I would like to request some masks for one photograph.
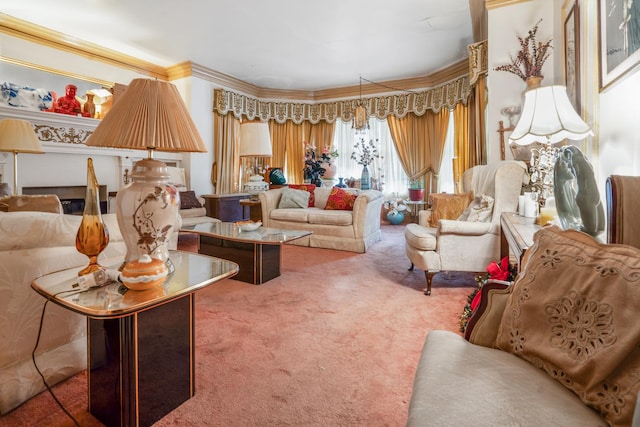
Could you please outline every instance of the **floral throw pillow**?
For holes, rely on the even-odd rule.
[[[307,190],[310,194],[308,207],[314,207],[315,205],[315,198],[314,193],[316,186],[313,184],[289,184],[288,187],[292,189]]]
[[[337,187],[333,187],[329,195],[325,208],[327,210],[352,210],[356,199],[357,198],[357,194]]]
[[[640,385],[640,323],[638,319],[638,302],[640,298],[640,249],[629,246],[600,244],[588,234],[572,230],[562,231],[558,226],[546,226],[536,233],[533,246],[526,252],[522,269],[511,288],[496,339],[496,346],[531,363],[572,391],[587,405],[595,409],[613,426],[630,426]]]

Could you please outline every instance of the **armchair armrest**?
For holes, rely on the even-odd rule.
[[[499,235],[500,231],[500,225],[490,222],[474,222],[451,220],[440,220],[438,230],[440,234],[451,234],[474,235],[481,235],[492,234]]]

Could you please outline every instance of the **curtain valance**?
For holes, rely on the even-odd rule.
[[[289,120],[297,124],[307,121],[315,124],[321,121],[332,123],[339,118],[347,122],[352,120],[355,109],[360,101],[360,98],[325,102],[309,103],[281,100],[277,101],[263,100],[242,94],[222,89],[214,89],[214,110],[223,116],[231,112],[237,118],[245,117],[250,120],[258,119],[264,121],[272,119],[279,123],[284,123]],[[382,120],[391,115],[401,118],[411,112],[419,116],[430,110],[438,112],[443,108],[451,109],[460,103],[466,104],[470,93],[469,76],[463,76],[431,89],[418,92],[410,92],[362,99],[370,115]]]

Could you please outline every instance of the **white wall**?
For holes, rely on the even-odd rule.
[[[554,24],[554,9],[552,0],[534,0],[508,6],[491,9],[488,14],[488,80],[487,141],[487,150],[488,164],[501,160],[501,150],[498,129],[500,120],[504,121],[505,128],[509,125],[507,117],[501,114],[502,109],[509,106],[523,105],[526,84],[517,75],[507,72],[493,70],[497,66],[510,63],[510,55],[515,55],[519,51],[520,47],[517,37],[525,37],[528,31],[542,18],[537,35],[537,41],[544,41],[550,38],[556,39],[553,34]],[[554,56],[548,59],[543,68],[544,79],[542,85],[549,85],[555,82]],[[512,159],[513,157],[508,146],[508,138],[509,132],[505,132],[505,159]],[[563,50],[556,41],[553,45],[555,49]]]

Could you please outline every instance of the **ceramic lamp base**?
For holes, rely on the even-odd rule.
[[[118,191],[116,198],[116,213],[120,230],[126,245],[127,251],[125,258],[125,264],[139,259],[144,255],[161,260],[170,265],[169,258],[168,244],[171,235],[175,230],[179,207],[179,196],[175,188],[167,183],[170,177],[165,163],[152,159],[144,159],[135,163],[131,171],[132,182]]]

